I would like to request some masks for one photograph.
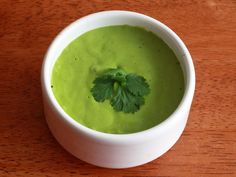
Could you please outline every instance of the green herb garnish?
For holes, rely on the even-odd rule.
[[[144,96],[148,94],[150,90],[149,86],[144,77],[131,73],[132,74],[127,74],[123,69],[119,68],[115,69],[110,69],[108,70],[103,74],[99,76],[93,81],[94,85],[94,86],[91,90],[92,94],[94,98],[97,102],[103,102],[106,100],[110,100],[110,103],[115,110],[118,111],[122,111],[126,113],[133,113],[139,110],[141,105],[143,105],[145,101],[144,100]]]

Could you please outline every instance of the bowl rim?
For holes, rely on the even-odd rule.
[[[186,107],[188,108],[191,104],[194,93],[195,87],[195,72],[193,62],[190,54],[187,48],[181,39],[177,35],[177,34],[164,24],[161,22],[153,18],[143,14],[131,11],[117,10],[110,10],[108,11],[103,11],[90,14],[78,19],[70,24],[61,31],[54,39],[51,43],[46,53],[42,64],[41,75],[41,80],[42,90],[45,94],[50,104],[52,109],[67,123],[76,131],[82,133],[91,138],[96,139],[101,141],[105,141],[123,143],[127,143],[136,142],[142,139],[148,139],[148,137],[157,135],[159,133],[164,131],[169,125],[174,123],[181,113]],[[50,54],[52,49],[56,44],[61,36],[67,31],[80,21],[85,21],[96,16],[109,15],[113,14],[124,14],[132,16],[146,20],[151,22],[158,26],[166,32],[168,33],[168,35],[176,41],[182,50],[186,60],[187,65],[186,72],[186,76],[185,91],[180,103],[177,107],[173,113],[163,121],[155,126],[145,130],[133,133],[123,134],[114,134],[96,131],[83,125],[76,121],[65,112],[59,104],[56,99],[53,93],[51,88],[51,84],[46,81],[48,76],[49,69],[48,62],[50,59]]]

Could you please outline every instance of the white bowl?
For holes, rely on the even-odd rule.
[[[176,142],[184,130],[187,120],[194,93],[195,85],[195,73],[194,68],[190,54],[183,42],[172,30],[162,23],[150,17],[138,13],[126,11],[105,11],[86,16],[74,22],[64,29],[54,40],[46,53],[42,67],[41,80],[45,114],[48,125],[52,133],[59,143],[69,152],[80,159],[87,162],[101,167],[114,168],[125,168],[132,167],[144,164],[153,160],[160,156],[170,149]],[[80,124],[70,117],[60,106],[55,98],[51,88],[51,76],[54,63],[65,47],[73,40],[82,34],[90,30],[104,26],[119,25],[124,25],[124,24],[143,27],[148,30],[154,33],[167,43],[170,48],[174,51],[180,63],[184,73],[185,81],[185,92],[181,102],[177,108],[166,120],[152,128],[137,133],[127,134],[111,134],[99,132],[88,128]]]

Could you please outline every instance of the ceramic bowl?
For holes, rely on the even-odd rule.
[[[126,11],[104,11],[89,15],[79,19],[71,24],[58,34],[48,49],[43,62],[41,74],[41,81],[45,115],[49,127],[56,140],[69,152],[78,158],[84,161],[97,166],[111,168],[126,168],[141,165],[151,161],[157,158],[166,152],[174,145],[181,135],[186,125],[187,120],[194,93],[195,85],[195,73],[192,59],[188,50],[182,41],[172,30],[162,23],[157,20],[142,14]],[[185,79],[185,92],[182,100],[175,111],[164,121],[152,128],[140,132],[129,134],[111,134],[99,132],[86,127],[80,124],[73,119],[61,108],[53,94],[50,83],[53,66],[58,57],[66,46],[72,41],[82,34],[93,29],[105,26],[118,25],[125,25],[123,24],[142,27],[154,33],[167,43],[167,44],[175,53],[181,65]]]

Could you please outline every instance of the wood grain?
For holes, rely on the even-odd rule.
[[[0,7],[0,117],[0,177],[16,176],[20,177],[37,176],[45,176],[49,177],[58,176],[119,177],[156,177],[160,176],[169,177],[199,177],[203,176],[230,177],[236,176],[236,0],[192,0],[188,1],[180,0],[173,1],[157,0],[125,0],[121,1],[115,0],[82,0],[78,1],[72,0],[68,1],[28,0],[0,0]],[[50,133],[44,118],[42,103],[40,83],[40,71],[43,57],[48,46],[57,33],[70,23],[83,16],[94,12],[113,9],[120,9],[136,11],[153,17],[165,23],[179,35],[189,48],[195,64],[197,80],[195,95],[188,123],[184,133],[174,147],[167,153],[155,161],[139,167],[122,170],[114,170],[99,168],[80,161],[65,151],[55,140]]]

